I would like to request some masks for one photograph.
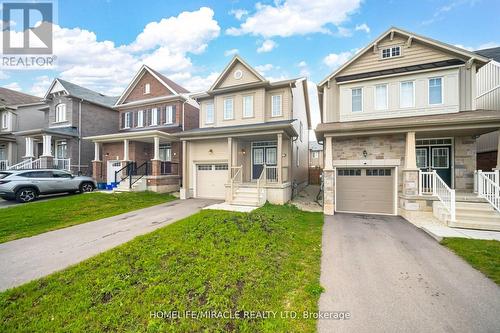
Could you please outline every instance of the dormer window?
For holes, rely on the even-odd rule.
[[[9,115],[6,111],[2,113],[1,121],[2,129],[8,129],[9,127]]]
[[[391,46],[393,47],[383,48],[381,51],[381,58],[384,59],[395,57],[397,57],[401,55],[401,46]]]
[[[55,112],[55,122],[57,123],[66,121],[66,104],[62,103],[56,105]]]
[[[148,83],[147,82],[144,86],[144,94],[150,94],[150,84]]]

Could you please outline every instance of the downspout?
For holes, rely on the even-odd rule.
[[[79,134],[78,141],[79,139],[78,146],[78,172],[80,175],[81,171],[81,154],[82,134],[82,105],[83,99],[80,99],[79,106],[79,123],[78,130]]]

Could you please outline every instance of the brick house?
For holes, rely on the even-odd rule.
[[[97,181],[109,184],[120,183],[118,187],[122,190],[149,190],[161,192],[169,192],[179,190],[182,175],[182,150],[178,138],[173,134],[198,127],[199,117],[197,104],[189,96],[189,91],[177,84],[160,73],[147,66],[143,65],[114,105],[114,109],[118,111],[116,118],[117,125],[112,134],[88,137],[85,139],[94,142],[94,151],[93,174]]]

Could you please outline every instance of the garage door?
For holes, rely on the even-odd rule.
[[[198,164],[196,167],[196,193],[198,198],[202,198],[225,199],[225,183],[227,182],[228,174],[228,165],[221,163],[219,164]]]
[[[389,168],[351,168],[347,169],[337,169],[336,185],[337,187],[336,210],[342,212],[355,212],[381,214],[394,214],[395,195],[394,191],[395,179],[395,169]]]

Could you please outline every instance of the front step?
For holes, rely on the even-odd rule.
[[[236,205],[257,207],[261,206],[260,201],[260,195],[257,187],[241,186],[236,189],[233,200],[230,204]]]
[[[470,229],[489,230],[500,231],[500,215],[489,203],[468,201],[470,202],[456,202],[456,221],[451,221],[451,216],[443,205],[438,201],[433,203],[433,215],[446,224],[451,227]]]
[[[146,191],[147,189],[147,182],[145,178],[142,178],[136,182],[132,185],[132,188],[129,188],[129,182],[126,180],[118,184],[118,185],[114,190],[114,191],[119,192],[137,192]]]

